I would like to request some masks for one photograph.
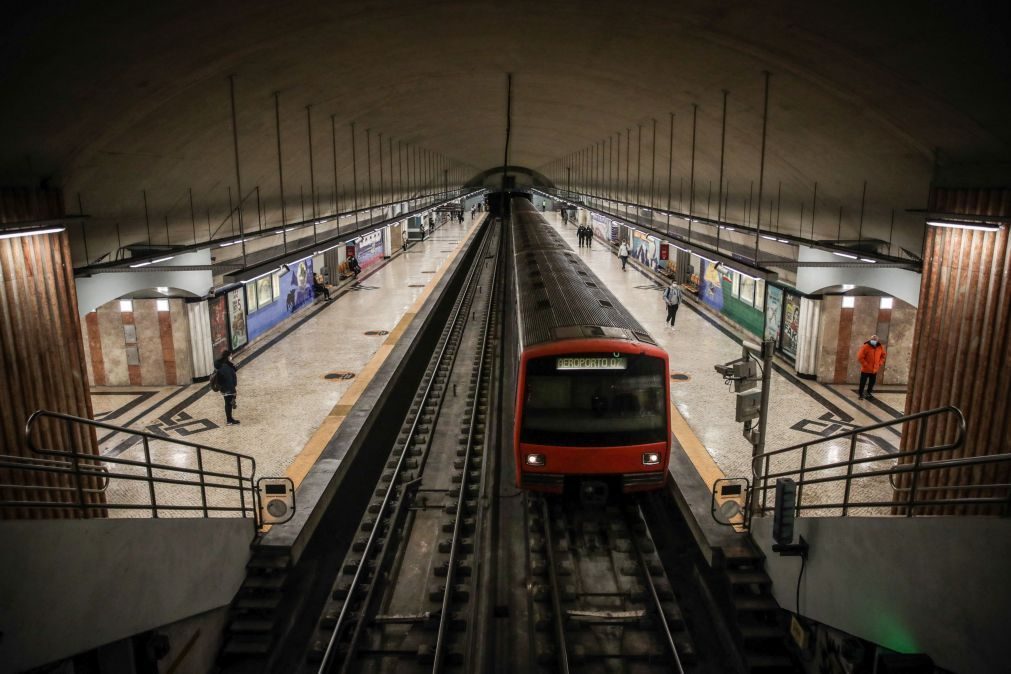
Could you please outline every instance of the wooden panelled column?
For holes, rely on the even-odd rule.
[[[956,456],[974,456],[1011,452],[1011,259],[1008,225],[996,232],[936,227],[927,227],[919,306],[917,313],[906,408],[907,413],[949,405],[959,407],[966,415],[968,432],[964,449],[952,453]],[[968,468],[931,471],[920,475],[916,498],[1001,495],[986,489],[956,490],[943,488],[1000,483],[1011,480],[1011,465],[1006,463]],[[1011,189],[942,189],[933,189],[929,206],[930,211],[968,215],[1011,216]],[[924,430],[926,447],[942,444],[955,437],[951,421],[929,423]],[[919,428],[905,428],[901,446],[906,451],[919,446]],[[986,506],[963,506],[946,511],[952,514],[989,514],[997,511]],[[903,501],[909,491],[897,490],[895,501]],[[931,456],[928,460],[950,457]]]
[[[0,402],[0,454],[33,459],[23,436],[26,419],[34,410],[44,409],[90,418],[92,413],[78,313],[72,261],[67,233],[63,232],[0,239]],[[76,502],[78,485],[68,476],[22,469],[0,468],[0,486],[0,501]],[[22,223],[60,218],[63,214],[61,195],[56,191],[0,190],[0,233]],[[98,444],[94,433],[80,428],[70,431],[46,423],[38,437],[40,446],[61,451],[73,449],[97,455]],[[0,508],[0,518],[76,517],[83,513],[67,508]],[[85,494],[86,503],[102,502],[101,494]],[[93,510],[88,513],[96,517],[102,512]],[[83,486],[94,487],[91,479]]]

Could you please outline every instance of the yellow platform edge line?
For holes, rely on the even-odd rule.
[[[475,233],[482,220],[478,219],[469,233],[463,237],[452,253],[444,259],[431,281],[399,321],[388,337],[369,361],[365,364],[353,383],[326,417],[303,448],[295,457],[285,473],[290,478],[297,489],[330,441],[338,431],[347,414],[363,393],[419,311],[459,253]]]
[[[716,463],[674,404],[671,403],[671,424],[673,433],[706,485],[711,489],[716,481],[726,476]]]

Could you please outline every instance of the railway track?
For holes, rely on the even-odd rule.
[[[695,647],[637,501],[625,498],[618,505],[593,507],[560,498],[528,495],[526,501],[529,576],[536,580],[532,590],[532,650],[536,663],[546,671],[571,672],[686,672],[695,661]]]
[[[480,621],[479,601],[472,596],[480,567],[473,543],[484,539],[485,504],[477,497],[487,478],[485,455],[489,392],[498,360],[501,290],[499,271],[501,225],[492,225],[484,235],[482,247],[458,297],[389,458],[352,546],[337,573],[330,597],[313,633],[303,672],[368,672],[439,671],[466,662],[474,642],[471,633]]]

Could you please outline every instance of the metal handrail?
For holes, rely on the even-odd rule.
[[[113,510],[150,510],[151,517],[159,518],[159,511],[198,511],[206,518],[212,513],[239,513],[243,518],[252,517],[255,527],[260,527],[259,497],[255,484],[256,463],[254,457],[184,440],[173,439],[147,432],[125,428],[95,420],[39,409],[27,418],[24,434],[27,447],[32,453],[50,458],[22,457],[2,457],[11,461],[0,460],[0,467],[32,470],[71,477],[73,485],[1,485],[13,490],[33,489],[76,493],[76,500],[52,500],[46,501],[0,500],[0,508],[71,508],[79,510],[84,518],[91,517],[94,511],[101,511],[106,515]],[[71,433],[69,426],[75,424],[87,427],[106,429],[140,438],[143,445],[144,461],[98,455],[74,449],[62,450],[40,447],[35,440],[39,420],[54,420],[66,426],[64,432]],[[113,478],[148,483],[148,499],[146,503],[103,503],[94,496],[98,493],[106,492]],[[196,468],[153,462],[151,455],[151,441],[164,442],[190,450]],[[167,484],[200,488],[200,504],[158,503],[155,484]],[[209,505],[207,491],[212,489],[239,494],[239,505]],[[234,460],[235,470],[205,468],[205,461],[216,457],[229,463]],[[112,472],[106,464],[142,469],[142,473]],[[100,490],[86,484],[93,479],[105,480],[105,485]],[[42,462],[34,465],[17,463],[30,460]]]
[[[966,434],[966,422],[962,411],[951,405],[908,415],[759,454],[753,458],[752,469],[756,479],[751,489],[752,513],[760,515],[770,510],[767,504],[768,493],[775,488],[775,481],[780,478],[794,478],[797,488],[795,509],[799,512],[805,510],[840,509],[843,517],[854,507],[890,507],[904,509],[904,515],[911,518],[916,508],[931,506],[995,504],[1011,505],[1008,496],[958,495],[939,499],[935,493],[947,490],[964,493],[968,490],[1007,490],[1011,496],[1011,484],[989,484],[922,487],[918,485],[920,476],[929,471],[1011,462],[1011,453],[964,457],[945,458],[929,461],[924,457],[958,449],[964,445]],[[876,430],[915,421],[920,421],[915,448],[895,454],[859,458],[855,456],[859,436]],[[903,497],[888,501],[852,501],[852,483],[856,480],[888,476],[896,494]],[[808,464],[808,454],[812,447],[841,440],[848,441],[849,451],[847,460],[812,466]],[[949,415],[956,419],[954,441],[930,447],[926,446],[927,419]],[[803,503],[804,486],[845,482],[842,500],[830,503]],[[799,467],[770,472],[771,459],[800,452]],[[854,473],[855,467],[882,461],[893,462],[902,459],[912,460],[885,468]],[[908,485],[895,487],[893,476],[908,476]],[[835,471],[845,469],[844,475],[825,475],[825,471]],[[935,495],[917,499],[917,491]]]
[[[64,459],[54,459],[16,455],[0,455],[0,468],[4,468],[20,470],[37,470],[41,472],[72,472],[71,462]],[[97,474],[93,477],[105,480],[103,487],[93,488],[89,487],[85,490],[94,493],[100,493],[105,491],[110,484],[109,471],[105,466],[85,467],[88,468],[95,468],[97,473],[104,473],[104,476]],[[66,489],[62,487],[54,487],[43,485],[32,485],[0,484],[0,488],[23,489]]]

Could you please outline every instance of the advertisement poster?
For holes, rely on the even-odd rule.
[[[633,232],[632,243],[632,257],[652,269],[658,268],[659,256],[659,251],[658,240],[642,232],[636,230]]]
[[[208,307],[210,322],[210,332],[212,343],[212,352],[216,360],[221,354],[221,353],[229,348],[228,324],[227,315],[226,297],[222,295],[213,298],[208,301]]]
[[[798,342],[801,297],[790,293],[786,293],[784,305],[784,310],[783,329],[781,347],[784,353],[795,358]]]
[[[253,340],[270,328],[299,310],[311,304],[314,298],[312,283],[313,266],[311,257],[287,264],[290,270],[279,277],[279,297],[267,306],[261,306],[259,310],[248,316],[247,326],[248,339]]]
[[[362,236],[357,242],[356,256],[359,264],[363,270],[383,259],[383,241],[382,232],[377,230]]]
[[[767,340],[773,340],[779,343],[783,307],[783,290],[777,286],[768,285],[765,309],[765,321],[764,338]]]
[[[723,308],[723,294],[722,279],[717,264],[701,258],[700,263],[700,277],[699,296],[701,300],[714,309],[721,312]]]
[[[236,350],[245,345],[248,341],[246,326],[246,316],[244,304],[243,288],[238,288],[229,292],[227,296],[228,309],[231,340],[231,350]]]

